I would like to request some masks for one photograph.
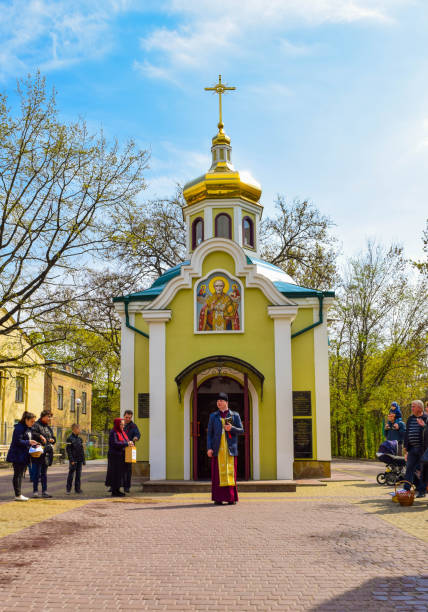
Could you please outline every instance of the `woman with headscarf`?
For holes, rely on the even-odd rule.
[[[114,419],[114,426],[109,435],[108,468],[107,467],[106,485],[111,487],[112,497],[122,497],[126,495],[120,489],[122,484],[125,467],[125,449],[128,445],[133,447],[133,442],[129,440],[124,428],[124,421],[121,417]]]

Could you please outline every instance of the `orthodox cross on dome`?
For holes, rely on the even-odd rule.
[[[221,79],[221,75],[219,75],[219,82],[212,87],[205,87],[204,89],[207,91],[212,91],[218,94],[219,98],[219,120],[218,127],[221,132],[224,126],[222,120],[222,95],[229,91],[236,90],[236,87],[229,87],[222,83]]]

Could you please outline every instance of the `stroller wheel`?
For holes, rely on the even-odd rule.
[[[376,478],[378,484],[381,485],[385,484],[386,478],[386,477],[385,473],[379,473]]]
[[[399,480],[399,476],[396,473],[392,472],[388,474],[386,474],[386,478],[385,478],[387,486],[394,486],[397,481]]]

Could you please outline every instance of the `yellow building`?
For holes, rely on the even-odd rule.
[[[212,163],[208,172],[185,185],[183,214],[187,227],[187,260],[168,271],[155,281],[149,289],[113,299],[122,320],[121,374],[121,411],[131,408],[143,437],[137,447],[143,470],[153,480],[202,480],[210,478],[210,467],[206,452],[206,431],[210,412],[215,410],[218,391],[228,392],[230,409],[239,411],[246,434],[241,437],[238,464],[238,478],[264,480],[329,475],[331,459],[328,348],[326,313],[335,293],[298,286],[284,271],[260,258],[259,231],[263,208],[260,203],[261,187],[252,177],[240,173],[233,167],[231,142],[220,119],[219,130],[211,144]]]
[[[0,370],[1,431],[0,438],[2,443],[10,442],[14,425],[21,417],[24,410],[31,411],[38,416],[43,408],[44,392],[44,359],[37,350],[32,348],[24,332],[17,327],[9,334],[0,334],[0,354],[3,359],[17,357],[25,353],[21,360],[14,362],[4,362]]]
[[[48,367],[46,370],[44,392],[44,407],[51,410],[53,414],[53,425],[59,428],[69,429],[73,423],[78,423],[83,431],[89,432],[91,428],[92,380],[78,373],[72,372],[70,368],[64,369],[57,367]]]

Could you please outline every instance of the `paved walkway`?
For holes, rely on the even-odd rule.
[[[67,512],[55,510],[50,500],[36,500],[20,505],[14,502],[0,504],[0,526],[11,513],[43,514],[42,520],[0,539],[0,610],[147,610],[275,610],[335,612],[361,611],[428,610],[428,498],[416,501],[412,508],[402,508],[390,501],[387,488],[373,484],[379,465],[362,462],[337,462],[334,477],[345,481],[319,486],[299,487],[296,493],[243,494],[237,506],[213,506],[205,494],[143,496],[136,488],[127,500],[95,499],[102,494],[101,467],[87,474],[86,490],[96,489],[93,498],[52,501],[71,505]],[[351,477],[362,479],[354,482],[345,480]],[[1,491],[4,476],[0,474]]]

